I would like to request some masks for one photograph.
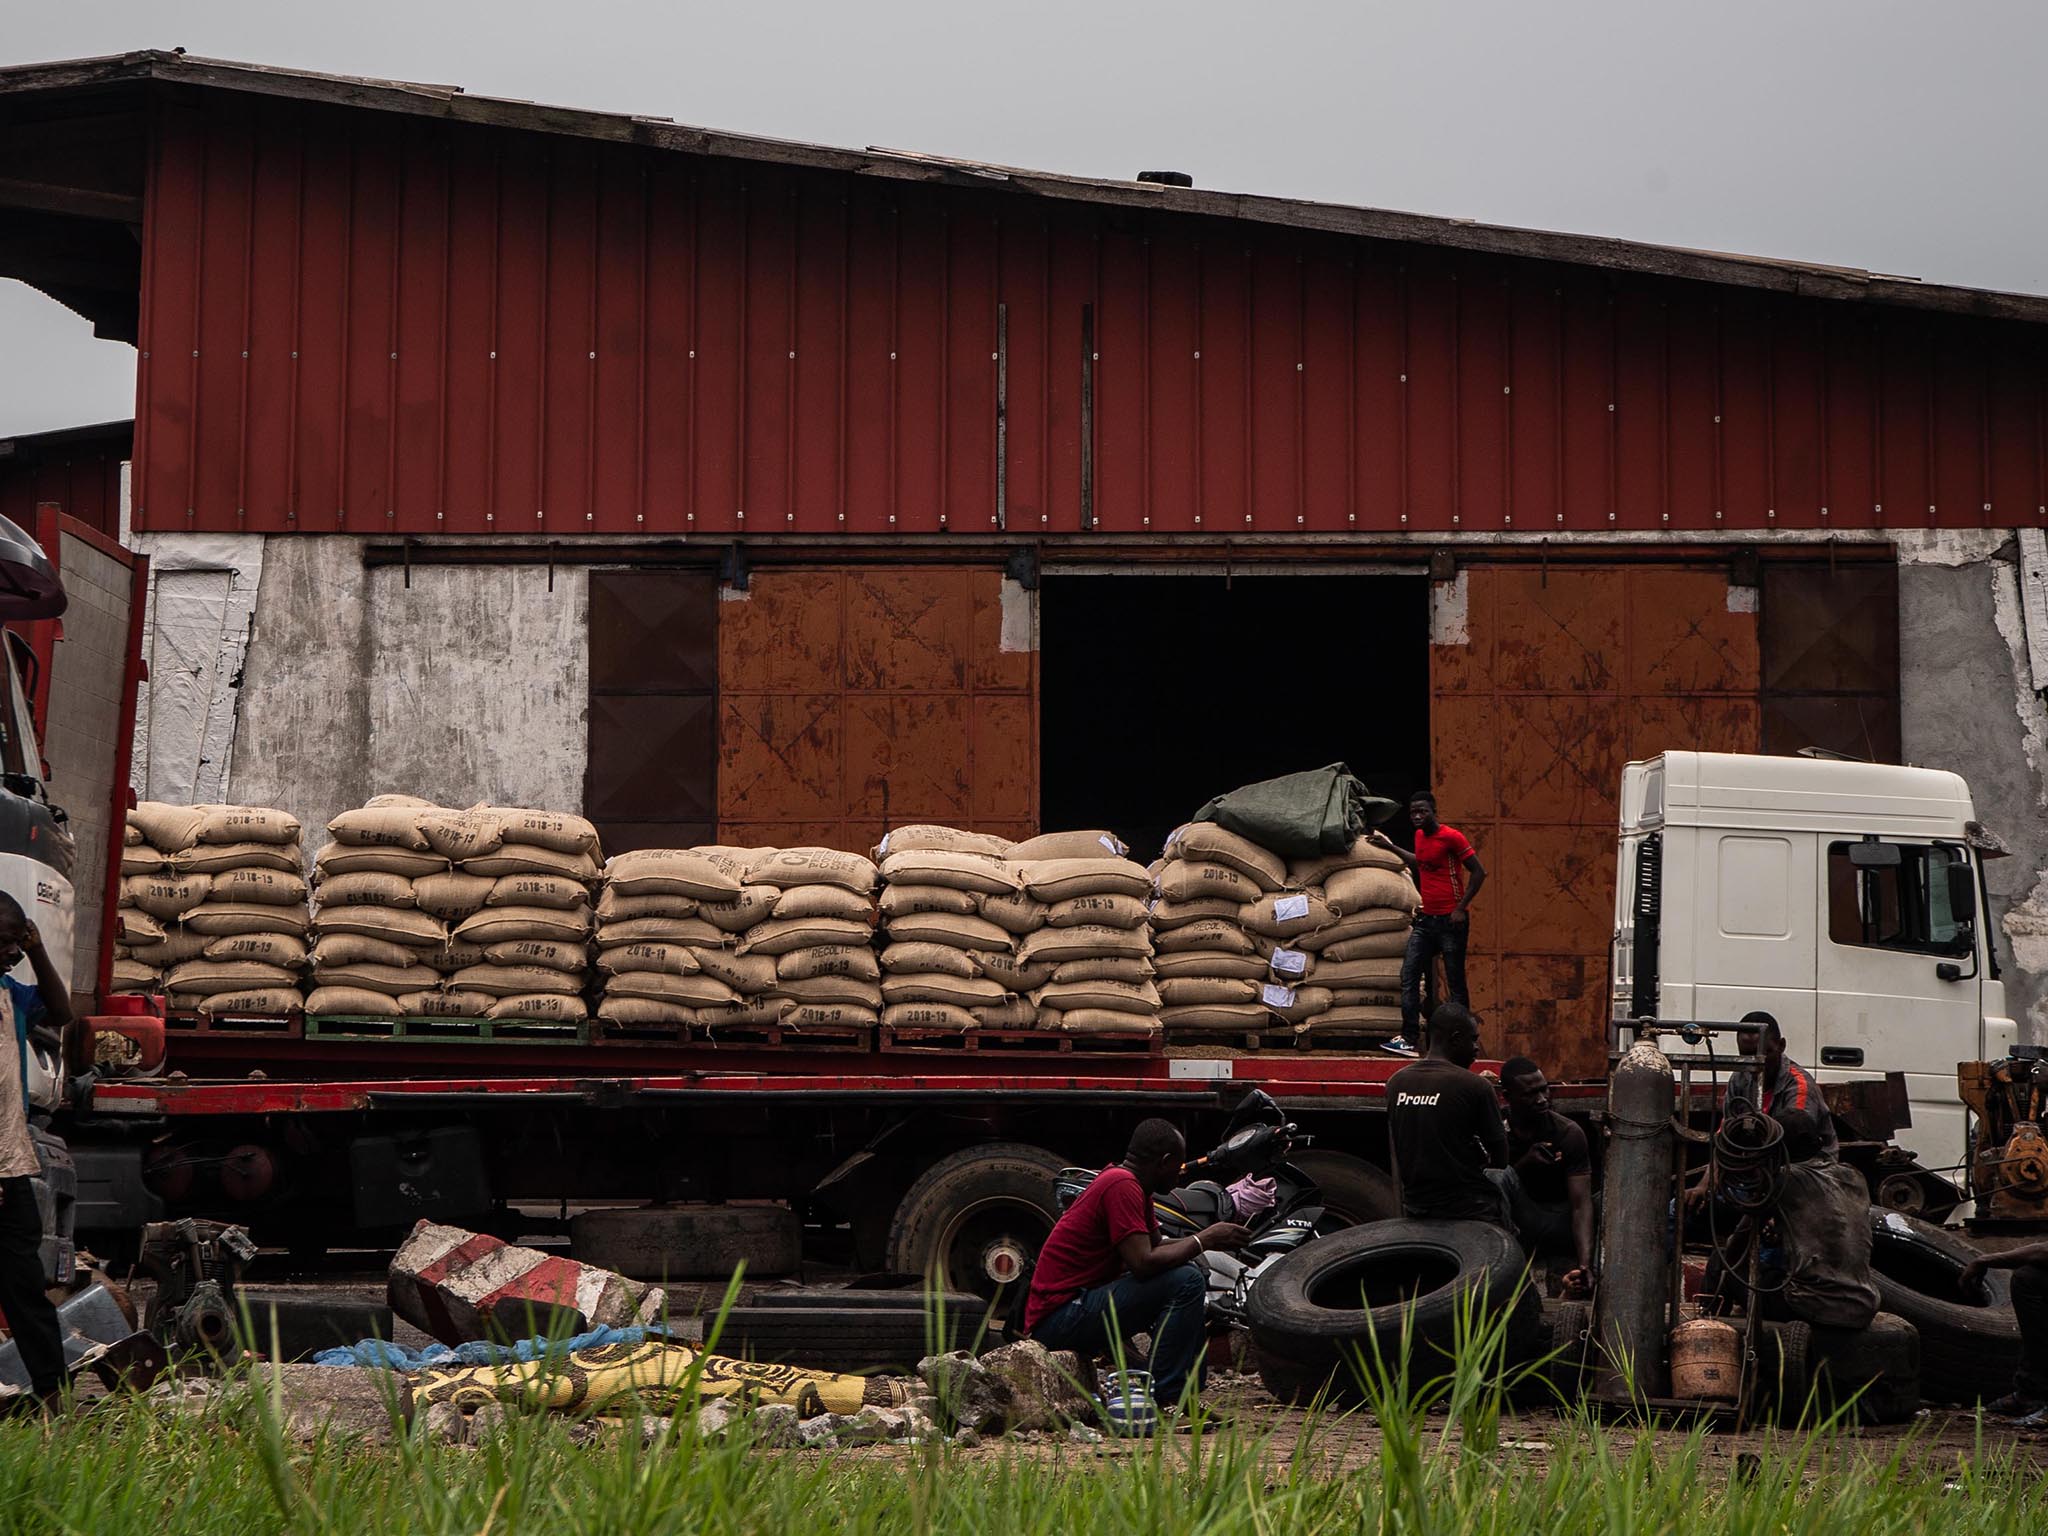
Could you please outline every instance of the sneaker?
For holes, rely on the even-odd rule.
[[[1420,1054],[1416,1045],[1404,1037],[1396,1036],[1382,1042],[1378,1048],[1382,1053],[1406,1059],[1418,1059]]]
[[[2041,1399],[2016,1391],[1985,1405],[1985,1411],[1997,1416],[2019,1419],[2029,1418],[2041,1412],[2045,1406]]]

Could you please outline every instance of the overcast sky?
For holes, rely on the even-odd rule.
[[[2048,209],[2037,164],[2048,137],[2048,6],[2032,3],[1912,5],[1882,0],[1724,0],[1678,5],[1612,0],[1466,4],[1057,1],[991,6],[967,0],[890,0],[808,5],[779,0],[320,0],[80,0],[50,6],[0,0],[0,62],[19,63],[153,47],[332,72],[412,78],[567,105],[666,115],[688,123],[850,146],[885,145],[1092,175],[1185,169],[1202,185],[1848,265],[1949,283],[2048,293]],[[92,340],[85,323],[20,285],[0,280],[0,436],[131,414],[133,349]]]

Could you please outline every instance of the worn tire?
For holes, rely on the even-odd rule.
[[[1808,1363],[1820,1410],[1828,1413],[1854,1399],[1854,1415],[1865,1424],[1891,1424],[1909,1421],[1917,1414],[1921,1400],[1921,1343],[1914,1325],[1892,1314],[1881,1312],[1864,1329],[1811,1328]]]
[[[1398,1218],[1401,1214],[1398,1187],[1391,1174],[1366,1160],[1340,1152],[1310,1148],[1293,1155],[1289,1161],[1316,1184],[1324,1196],[1325,1220],[1318,1230],[1326,1233],[1365,1223]]]
[[[1883,1310],[1911,1324],[1919,1335],[1921,1396],[1928,1402],[1968,1406],[1998,1397],[2010,1388],[2009,1371],[2018,1358],[2020,1336],[2007,1271],[1988,1271],[1978,1296],[1964,1297],[1959,1288],[1961,1271],[1979,1252],[1959,1235],[1914,1218],[1873,1206],[1873,1267]]]
[[[1550,1358],[1541,1366],[1538,1374],[1565,1400],[1572,1401],[1580,1395],[1583,1385],[1586,1348],[1592,1326],[1592,1307],[1589,1302],[1560,1300],[1549,1304],[1544,1313]]]
[[[1802,1321],[1763,1322],[1756,1369],[1761,1373],[1760,1396],[1772,1405],[1780,1423],[1793,1424],[1805,1413],[1811,1393],[1812,1328]]]
[[[1313,1240],[1283,1259],[1262,1277],[1247,1297],[1247,1313],[1268,1391],[1293,1401],[1312,1395],[1328,1381],[1340,1395],[1352,1387],[1354,1352],[1370,1354],[1376,1339],[1380,1357],[1391,1365],[1398,1359],[1405,1326],[1411,1343],[1411,1382],[1437,1374],[1455,1346],[1456,1321],[1469,1296],[1482,1288],[1494,1298],[1515,1297],[1508,1349],[1514,1364],[1542,1354],[1540,1301],[1522,1285],[1524,1259],[1511,1234],[1485,1223],[1397,1220],[1368,1223]],[[1363,1306],[1344,1304],[1362,1291]]]
[[[985,1272],[955,1254],[941,1255],[963,1237],[961,1223],[985,1215],[992,1227],[1002,1227],[1033,1257],[1058,1216],[1053,1179],[1069,1161],[1041,1147],[1020,1143],[992,1143],[955,1152],[937,1161],[913,1182],[898,1205],[887,1236],[887,1268],[922,1276],[939,1267],[939,1279],[946,1289],[990,1297],[998,1288]]]
[[[848,1374],[888,1373],[910,1375],[925,1356],[960,1349],[989,1347],[980,1304],[972,1297],[960,1309],[948,1308],[940,1318],[916,1309],[740,1306],[728,1311],[715,1346],[720,1355]]]
[[[575,1260],[645,1281],[726,1280],[742,1262],[749,1278],[790,1274],[800,1267],[802,1225],[794,1210],[775,1205],[661,1206],[589,1210],[571,1218],[570,1251]]]

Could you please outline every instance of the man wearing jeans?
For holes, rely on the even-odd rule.
[[[44,947],[38,931],[12,897],[0,892],[0,1007],[8,1015],[0,1031],[0,1306],[15,1339],[36,1400],[47,1406],[57,1403],[63,1383],[64,1360],[58,1316],[46,1293],[41,1246],[43,1230],[33,1183],[41,1162],[29,1132],[27,1061],[30,1033],[56,1030],[60,1038],[73,1019],[67,986]],[[36,980],[26,984],[7,974],[26,957]]]
[[[1204,1348],[1204,1274],[1193,1260],[1207,1249],[1238,1246],[1249,1236],[1244,1226],[1219,1222],[1188,1238],[1163,1243],[1153,1201],[1180,1173],[1186,1151],[1182,1136],[1169,1121],[1151,1118],[1135,1128],[1123,1163],[1103,1170],[1057,1222],[1038,1255],[1027,1300],[1026,1334],[1050,1350],[1072,1350],[1087,1357],[1107,1348],[1111,1341],[1147,1331],[1152,1337],[1150,1364],[1155,1400],[1163,1406],[1178,1404]]]
[[[1438,821],[1435,798],[1429,790],[1419,790],[1410,797],[1407,814],[1414,829],[1414,852],[1402,849],[1383,833],[1373,832],[1372,841],[1400,857],[1416,878],[1422,909],[1411,930],[1401,972],[1402,1034],[1381,1046],[1389,1054],[1413,1058],[1419,1053],[1423,979],[1433,956],[1442,955],[1448,997],[1437,1000],[1470,1008],[1465,969],[1470,904],[1485,882],[1487,874],[1465,834]]]

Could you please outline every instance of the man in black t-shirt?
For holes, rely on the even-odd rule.
[[[1507,1165],[1508,1146],[1493,1084],[1470,1069],[1480,1054],[1478,1022],[1465,1007],[1447,1002],[1429,1020],[1427,1056],[1393,1075],[1388,1085],[1390,1136],[1404,1215],[1410,1218],[1480,1220],[1503,1226],[1510,1225],[1501,1192],[1489,1179],[1488,1169]]]
[[[1507,1103],[1508,1166],[1488,1174],[1504,1190],[1519,1240],[1529,1257],[1556,1255],[1572,1257],[1575,1267],[1562,1277],[1567,1295],[1583,1295],[1590,1289],[1595,1221],[1589,1145],[1583,1128],[1551,1109],[1547,1080],[1539,1066],[1526,1056],[1506,1061],[1501,1076]]]

